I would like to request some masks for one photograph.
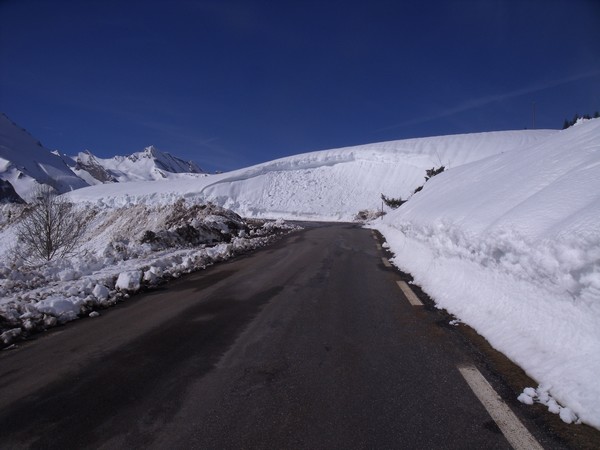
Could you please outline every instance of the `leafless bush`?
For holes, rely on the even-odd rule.
[[[370,221],[378,218],[386,214],[380,210],[369,210],[365,209],[358,212],[355,217],[354,220],[358,222],[368,222]]]
[[[22,220],[17,224],[17,240],[15,251],[17,256],[30,263],[49,261],[55,258],[62,258],[74,253],[81,242],[82,237],[85,230],[85,222],[83,214],[76,210],[71,203],[62,197],[57,196],[53,189],[46,185],[41,185],[35,190],[34,199],[24,212]]]
[[[404,200],[401,198],[395,198],[387,197],[383,194],[381,194],[381,198],[384,203],[389,207],[393,209],[396,209],[406,202],[408,200]]]

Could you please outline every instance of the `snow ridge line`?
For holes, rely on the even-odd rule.
[[[308,170],[326,166],[329,167],[343,163],[349,163],[356,160],[354,152],[341,153],[334,158],[325,160],[322,158],[317,158],[313,155],[323,152],[314,152],[302,156],[306,157],[295,160],[294,157],[282,158],[269,162],[232,172],[226,176],[204,186],[197,192],[202,195],[205,190],[219,184],[230,183],[247,180],[274,172],[283,172],[299,170]],[[314,157],[306,158],[309,155]]]

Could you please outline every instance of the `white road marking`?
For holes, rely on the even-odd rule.
[[[472,366],[466,365],[464,366],[458,366],[458,369],[470,387],[496,423],[512,447],[516,450],[526,449],[531,450],[542,450],[543,448],[513,413],[479,371],[478,369]]]
[[[384,257],[382,257],[382,261],[385,267],[392,267],[392,266],[388,259]]]
[[[410,303],[414,306],[423,306],[423,304],[414,293],[407,283],[399,280],[397,283],[400,288]]]

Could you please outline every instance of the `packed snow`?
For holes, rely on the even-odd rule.
[[[134,204],[169,204],[181,196],[190,199],[202,199],[233,210],[246,217],[282,218],[288,220],[352,221],[360,210],[376,210],[381,208],[380,194],[407,197],[422,183],[425,170],[443,165],[452,168],[496,154],[511,151],[548,138],[557,132],[550,130],[531,130],[515,132],[497,132],[404,140],[314,152],[280,159],[233,172],[188,180],[171,180],[158,184],[148,182],[127,183],[127,190],[118,185],[96,186],[71,192],[68,196],[75,201],[112,207]]]
[[[413,139],[314,152],[281,159],[219,175],[188,174],[162,180],[97,185],[71,191],[64,195],[89,214],[91,234],[80,255],[67,262],[54,262],[27,272],[5,263],[0,269],[0,286],[3,305],[10,305],[15,326],[3,326],[2,340],[9,342],[28,332],[28,327],[41,327],[98,309],[98,305],[113,302],[164,277],[174,276],[235,253],[237,247],[254,246],[274,224],[252,229],[231,227],[229,213],[200,214],[201,205],[228,209],[246,218],[348,221],[373,218],[383,208],[387,214],[367,225],[382,231],[394,256],[392,262],[409,273],[436,303],[457,317],[453,325],[468,324],[521,367],[541,386],[523,393],[520,398],[524,403],[541,402],[570,422],[585,422],[600,429],[600,326],[600,176],[600,120],[588,120],[566,130],[523,130]],[[9,207],[0,214],[0,256],[9,255],[16,215]],[[382,206],[381,195],[409,200],[395,211]],[[232,230],[230,242],[211,241],[225,228]],[[425,183],[426,170],[443,166],[447,169]],[[177,212],[178,223],[166,221],[179,206],[194,213]]]
[[[452,169],[433,178],[410,201],[372,225],[385,235],[395,256],[392,261],[400,268],[412,274],[416,282],[443,308],[474,328],[494,346],[518,364],[565,408],[560,417],[567,418],[570,410],[584,422],[600,428],[600,301],[600,119],[580,123],[541,142]]]

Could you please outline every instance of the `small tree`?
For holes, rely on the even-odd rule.
[[[74,253],[81,241],[85,228],[85,222],[81,213],[75,210],[72,204],[62,197],[57,196],[55,192],[50,186],[41,185],[35,190],[34,198],[17,227],[17,240],[16,253],[27,262],[49,261],[56,257],[62,258]]]
[[[426,171],[426,175],[425,180],[427,181],[434,176],[435,176],[445,171],[445,165],[444,167],[443,165],[438,168],[433,167],[432,169],[427,169]]]
[[[407,202],[401,198],[395,198],[387,197],[383,194],[381,194],[381,198],[384,203],[389,207],[393,209],[400,207],[403,203]]]

